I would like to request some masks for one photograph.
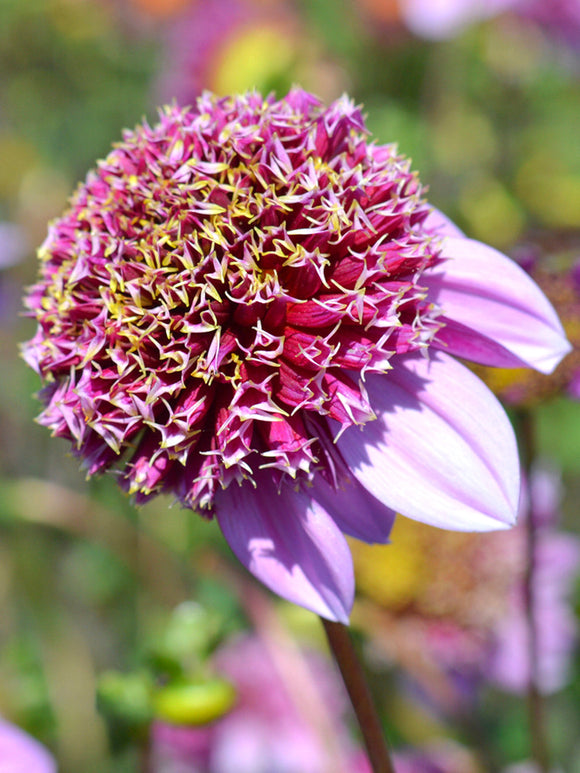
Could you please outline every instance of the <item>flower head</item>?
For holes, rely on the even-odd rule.
[[[166,107],[155,126],[142,125],[125,137],[78,189],[67,212],[53,224],[40,251],[41,275],[25,302],[38,323],[36,336],[23,347],[24,358],[46,380],[40,422],[71,442],[91,475],[115,467],[122,485],[141,503],[162,491],[217,519],[232,549],[253,573],[279,594],[331,618],[346,620],[353,596],[352,562],[343,532],[370,542],[387,542],[395,511],[436,525],[465,530],[496,529],[514,520],[519,494],[519,469],[512,429],[499,404],[483,384],[449,354],[496,366],[527,365],[548,373],[569,349],[554,309],[526,273],[495,250],[468,239],[426,203],[420,183],[394,146],[369,144],[361,112],[345,97],[325,108],[311,95],[296,88],[280,101],[255,94],[219,99],[206,92],[191,111]]]

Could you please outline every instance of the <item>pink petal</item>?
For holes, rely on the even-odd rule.
[[[45,747],[18,727],[0,718],[0,772],[5,773],[56,773],[57,767],[54,760]]]
[[[262,582],[277,594],[326,618],[347,623],[354,596],[354,580],[352,560],[345,538],[328,513],[308,495],[283,485],[281,493],[269,474],[262,472],[254,475],[257,487],[246,481],[239,485],[233,484],[218,493],[215,499],[217,519],[227,541],[239,560]]]
[[[363,429],[349,428],[337,440],[338,448],[355,476],[366,489],[388,507],[404,515],[436,526],[464,531],[483,531],[502,528],[515,522],[520,489],[518,456],[514,434],[506,415],[495,397],[472,372],[445,354],[437,352],[430,361],[417,354],[399,357],[392,371],[383,376],[369,376],[366,381],[370,399],[378,418],[366,424]],[[329,422],[335,437],[340,433],[340,425]]]
[[[435,231],[441,237],[465,238],[464,233],[444,214],[439,210],[433,207],[430,213],[421,226],[428,230]]]
[[[444,242],[442,254],[448,260],[422,275],[422,283],[429,288],[429,299],[442,307],[446,325],[437,335],[435,344],[449,353],[487,365],[502,367],[528,366],[549,374],[571,349],[556,313],[548,300],[530,276],[514,262],[494,249],[474,240],[447,237]]]
[[[336,490],[317,474],[308,490],[312,496],[332,518],[342,532],[368,543],[387,543],[396,517],[396,512],[386,506],[365,489],[354,479],[342,485]]]

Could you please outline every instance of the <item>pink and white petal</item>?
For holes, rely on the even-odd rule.
[[[234,483],[217,494],[215,500],[217,520],[228,543],[238,558],[255,576],[275,593],[328,619],[347,623],[354,596],[354,575],[351,555],[343,534],[323,507],[306,494],[285,486],[279,494],[278,488],[267,471],[254,474],[256,489],[248,480],[239,485]]]
[[[423,228],[434,232],[441,237],[465,238],[465,235],[446,215],[436,208],[432,208],[430,213],[422,224]]]
[[[10,723],[0,717],[0,772],[5,773],[56,773],[57,769],[56,762],[44,746],[17,726]]]
[[[520,492],[519,464],[514,433],[505,412],[490,390],[467,368],[444,353],[435,353],[430,361],[418,354],[399,357],[395,367],[385,376],[368,376],[366,382],[370,400],[378,418],[366,424],[363,429],[349,428],[337,440],[338,447],[353,474],[366,489],[388,507],[405,516],[436,526],[463,531],[484,531],[503,528],[515,522]],[[341,426],[329,421],[333,434],[338,437]]]
[[[557,315],[551,304],[530,276],[514,262],[493,248],[472,239],[445,238],[442,256],[448,259],[422,275],[422,283],[429,289],[429,300],[441,307],[443,311],[442,320],[449,322],[437,335],[434,344],[449,353],[487,365],[502,367],[528,366],[549,374],[571,349]]]
[[[433,347],[469,361],[489,366],[505,368],[516,368],[529,367],[529,363],[519,358],[495,340],[470,327],[443,316],[437,319],[445,324],[437,333],[432,343]]]
[[[396,512],[386,506],[370,493],[355,479],[344,482],[336,489],[324,480],[321,475],[316,475],[309,486],[307,491],[324,509],[332,518],[340,530],[344,533],[368,543],[388,543],[390,535],[396,516]]]

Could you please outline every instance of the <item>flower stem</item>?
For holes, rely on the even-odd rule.
[[[369,757],[373,773],[395,773],[379,718],[371,698],[361,665],[358,659],[349,634],[348,628],[342,624],[321,618],[331,651],[338,665],[358,721]]]
[[[525,599],[528,633],[529,680],[527,689],[528,717],[532,756],[538,768],[539,773],[550,773],[550,757],[546,726],[545,703],[538,687],[538,642],[534,598],[534,579],[537,537],[534,506],[530,488],[532,467],[536,453],[535,448],[535,430],[533,416],[529,410],[523,409],[518,414],[520,449],[523,467],[525,472],[529,496],[529,511],[526,523],[527,537],[527,565],[525,579]]]

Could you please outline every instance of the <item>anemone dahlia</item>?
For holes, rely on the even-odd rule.
[[[221,100],[206,92],[191,110],[165,107],[156,126],[142,124],[124,138],[77,190],[66,213],[52,225],[40,252],[41,274],[25,300],[38,332],[23,348],[24,357],[46,382],[39,395],[45,407],[38,421],[70,441],[90,475],[115,467],[122,486],[140,503],[161,492],[172,494],[184,505],[216,518],[232,550],[273,591],[330,619],[347,620],[355,588],[350,553],[343,533],[371,542],[387,542],[396,512],[442,527],[464,530],[497,529],[514,521],[519,495],[519,469],[513,431],[500,405],[481,381],[450,355],[498,366],[528,365],[548,373],[569,349],[555,311],[528,275],[497,251],[468,239],[426,203],[419,180],[393,145],[369,144],[361,112],[345,97],[325,108],[312,96],[297,88],[279,101],[253,93]]]

